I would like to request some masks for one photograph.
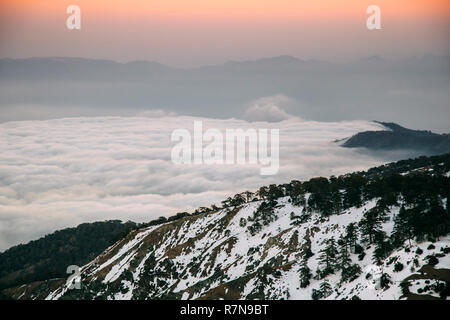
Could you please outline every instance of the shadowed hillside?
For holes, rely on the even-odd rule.
[[[430,131],[414,130],[408,129],[394,123],[378,122],[387,128],[389,130],[383,131],[367,131],[358,133],[347,140],[342,146],[349,148],[366,148],[371,150],[382,151],[407,150],[412,150],[421,155],[433,155],[449,153],[450,151],[450,134],[437,134]]]

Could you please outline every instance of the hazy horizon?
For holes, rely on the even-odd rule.
[[[132,61],[126,64],[109,60],[68,57],[56,57],[0,60],[0,111],[0,122],[20,120],[41,120],[55,118],[87,116],[132,116],[154,110],[162,110],[180,115],[207,117],[221,119],[237,118],[244,119],[247,109],[255,105],[264,108],[276,108],[283,118],[283,112],[303,119],[327,122],[350,120],[376,120],[396,123],[413,129],[430,130],[440,133],[448,133],[450,129],[447,120],[450,116],[449,100],[450,96],[450,56],[428,55],[398,59],[388,59],[377,55],[344,62],[331,62],[320,60],[306,60],[288,55],[258,58],[192,68],[175,68],[154,62]]]

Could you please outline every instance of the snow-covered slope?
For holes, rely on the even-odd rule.
[[[207,298],[244,299],[264,297],[270,299],[311,299],[312,289],[318,289],[323,280],[312,280],[308,288],[299,288],[299,272],[302,249],[306,242],[311,242],[311,249],[315,254],[308,260],[308,265],[313,272],[319,265],[319,253],[324,247],[327,239],[332,237],[336,239],[343,234],[348,223],[360,221],[364,212],[375,205],[375,200],[367,202],[363,207],[347,210],[341,214],[326,218],[316,215],[308,222],[299,226],[291,226],[290,212],[300,213],[302,208],[291,205],[286,197],[278,200],[275,220],[254,236],[250,235],[245,227],[240,226],[241,219],[249,219],[261,201],[246,204],[233,210],[222,210],[136,231],[128,237],[110,248],[82,269],[82,285],[92,290],[92,298],[99,297],[111,299],[162,298],[169,296],[185,299]],[[416,274],[413,284],[429,278],[427,274],[420,276],[422,267],[427,264],[426,256],[443,252],[439,249],[448,247],[450,237],[446,237],[433,244],[435,249],[428,250],[429,242],[408,244],[392,253],[381,266],[375,266],[372,260],[372,248],[367,249],[363,260],[359,261],[356,254],[351,255],[352,261],[360,265],[362,272],[359,277],[351,282],[341,283],[339,273],[328,276],[333,292],[327,299],[349,299],[356,295],[362,299],[399,299],[402,295],[400,284],[406,278]],[[393,283],[384,291],[365,277],[378,267],[389,274]],[[450,254],[446,254],[434,268],[450,270]],[[57,299],[67,292],[67,284],[48,295],[47,299]],[[400,272],[394,272],[394,261],[407,266]],[[387,232],[391,232],[393,223],[391,219],[382,226]],[[423,254],[416,254],[417,248],[422,248]],[[396,214],[399,208],[394,208],[391,213]],[[431,284],[441,281],[430,279]],[[426,286],[425,282],[414,290]]]
[[[287,299],[404,299],[444,297],[450,281],[450,236],[439,236],[427,242],[427,237],[418,242],[413,237],[389,248],[386,255],[376,261],[374,252],[377,248],[376,242],[364,241],[361,230],[355,240],[357,246],[342,244],[342,239],[347,239],[349,225],[358,226],[367,214],[380,207],[381,198],[375,197],[364,199],[360,205],[340,210],[337,214],[325,215],[310,208],[311,193],[306,192],[302,204],[285,195],[272,200],[269,211],[260,211],[268,201],[265,197],[256,197],[243,203],[180,218],[176,220],[135,230],[126,237],[113,245],[92,261],[81,268],[81,289],[69,289],[69,282],[39,288],[39,294],[24,286],[15,289],[15,297],[57,299]],[[324,254],[330,244],[330,239],[334,239],[339,250],[348,248],[348,261],[344,264],[351,269],[350,276],[344,279],[342,270],[336,265],[331,272],[324,274]],[[398,205],[389,205],[378,228],[389,238],[393,236],[395,220],[407,198],[398,194]],[[312,274],[305,285],[301,285],[300,280],[305,264]],[[423,171],[427,175],[434,175],[433,171],[426,167]],[[406,172],[398,176],[403,177],[417,173],[416,169],[412,173]],[[442,199],[443,205],[448,212],[447,199]],[[335,256],[338,266],[341,253]]]

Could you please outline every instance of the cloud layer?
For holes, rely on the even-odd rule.
[[[307,179],[316,175],[326,176],[364,169],[381,163],[381,159],[375,159],[351,149],[340,148],[333,140],[345,138],[360,131],[380,129],[378,125],[367,121],[333,122],[302,121],[297,118],[278,118],[279,122],[250,122],[235,119],[221,120],[171,115],[156,112],[143,117],[109,117],[69,118],[53,120],[8,122],[0,125],[0,250],[41,236],[54,230],[90,221],[113,219],[148,221],[162,215],[169,216],[181,211],[216,203],[240,191],[253,190],[263,185],[288,182],[293,179]],[[276,176],[260,176],[258,165],[175,165],[170,161],[171,149],[176,143],[169,141],[173,129],[186,128],[192,132],[194,120],[203,120],[203,131],[209,128],[226,129],[271,128],[280,129],[280,170]]]
[[[277,122],[290,119],[295,118],[295,117],[289,114],[284,110],[282,106],[287,105],[292,105],[293,101],[289,98],[283,95],[276,95],[262,98],[256,100],[252,103],[249,106],[246,110],[244,115],[244,119],[250,121],[256,121]]]

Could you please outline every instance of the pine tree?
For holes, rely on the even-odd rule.
[[[244,193],[246,200],[247,203],[251,201],[253,196],[254,196],[254,193],[249,191],[245,191]]]
[[[304,243],[303,248],[301,252],[301,256],[306,260],[313,256],[314,254],[311,249],[311,244],[310,240],[307,240],[305,244]]]
[[[281,188],[278,186],[274,184],[271,184],[268,189],[267,194],[267,198],[270,200],[275,200],[279,198],[284,196],[284,194]]]
[[[260,200],[264,200],[266,197],[268,193],[268,187],[264,186],[259,188],[257,194]]]
[[[325,280],[321,283],[320,288],[321,296],[325,298],[332,294],[332,290],[331,286],[327,280]]]
[[[230,202],[231,206],[238,206],[245,203],[245,197],[241,194],[236,194],[232,199]]]
[[[312,276],[312,274],[310,269],[307,264],[307,259],[303,258],[300,269],[300,286],[301,288],[305,288],[310,284],[310,280]]]
[[[382,289],[386,289],[390,287],[388,286],[392,283],[391,278],[387,273],[382,273],[382,274],[379,280],[380,284],[380,286]]]
[[[342,210],[343,207],[342,202],[342,198],[340,190],[338,189],[336,184],[333,184],[332,190],[331,190],[329,202],[330,202],[331,210],[332,214],[339,214]]]
[[[357,244],[358,234],[358,228],[356,223],[350,223],[346,228],[346,233],[344,237],[344,239],[349,247],[351,252],[355,253],[355,249]]]
[[[377,208],[372,208],[365,213],[363,217],[359,223],[360,233],[361,231],[362,240],[369,243],[370,244],[372,244],[374,239],[375,234],[376,234],[381,231],[381,226],[382,222],[380,218],[376,209]]]
[[[406,238],[409,242],[410,247],[411,245],[411,240],[413,237],[413,226],[410,222],[410,216],[403,205],[399,211],[399,212],[394,218],[394,224],[393,237],[396,244],[400,245]]]
[[[344,208],[357,207],[362,207],[362,187],[366,182],[364,177],[357,174],[353,174],[345,178],[344,182],[345,184],[345,191],[343,197],[343,204]]]
[[[386,233],[382,231],[380,231],[375,234],[374,239],[375,245],[375,249],[373,253],[373,259],[376,264],[381,264],[384,259],[390,254],[392,247],[388,239],[387,238]]]
[[[305,191],[301,182],[299,181],[292,181],[291,186],[290,195],[292,200],[292,204],[295,206],[306,206]]]
[[[334,273],[336,265],[336,261],[338,253],[338,252],[334,238],[332,238],[328,240],[325,248],[320,251],[321,255],[319,257],[319,265],[324,267],[323,268],[322,275],[325,276],[329,274]]]
[[[350,252],[349,254],[348,248],[346,244],[345,244],[341,246],[337,257],[337,265],[340,271],[341,270],[342,271],[349,267],[352,261],[350,257]]]
[[[352,277],[353,270],[351,267],[352,260],[351,259],[347,244],[345,241],[338,241],[338,243],[342,243],[339,248],[339,252],[337,258],[337,267],[341,272],[341,282],[347,281],[348,279]],[[343,237],[341,237],[340,240],[343,240]]]
[[[350,282],[354,280],[360,275],[362,271],[360,266],[357,264],[352,264],[342,270],[341,277],[341,282],[350,281]]]

